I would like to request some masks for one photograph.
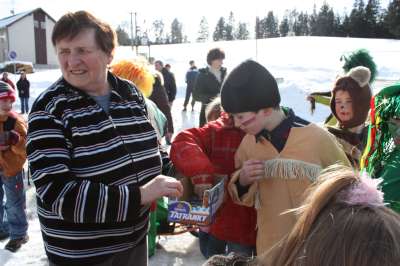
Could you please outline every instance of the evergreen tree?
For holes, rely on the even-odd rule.
[[[265,20],[265,33],[267,38],[275,37],[279,37],[278,24],[277,20],[273,14],[273,12],[271,11],[269,11]]]
[[[248,30],[247,29],[247,25],[248,24],[239,22],[238,25],[235,35],[235,38],[239,40],[246,40],[248,39],[250,34]]]
[[[257,15],[256,19],[255,32],[256,34],[255,35],[256,39],[260,39],[263,38],[264,34],[263,33],[263,27],[262,27],[260,18]]]
[[[217,23],[215,30],[213,34],[213,40],[216,41],[225,40],[226,32],[226,30],[225,19],[222,17],[221,16]]]
[[[387,11],[384,17],[384,21],[389,34],[393,37],[397,39],[400,39],[400,1],[398,0],[394,0],[389,3],[389,5]]]
[[[266,38],[267,38],[267,18],[265,17],[263,18],[259,21],[259,38],[263,39]]]
[[[201,19],[198,34],[199,34],[197,40],[199,42],[204,42],[208,41],[209,37],[209,26],[206,17],[203,16]]]
[[[377,36],[378,31],[378,23],[380,15],[380,4],[378,0],[368,0],[368,2],[365,8],[365,16],[366,26],[365,24],[367,36],[364,37],[369,37],[373,38]]]
[[[352,11],[351,10],[350,17],[350,36],[353,37],[362,37],[366,36],[365,26],[366,25],[365,6],[365,5],[363,0],[355,0]]]
[[[341,24],[341,28],[343,33],[343,36],[348,37],[350,35],[351,31],[350,17],[346,14]]]
[[[335,31],[334,28],[334,13],[332,8],[325,2],[322,6],[316,20],[316,28],[315,35],[320,36],[334,36]]]
[[[225,28],[225,35],[224,39],[230,41],[230,40],[234,40],[234,23],[235,25],[234,15],[232,11],[231,11],[228,19],[228,23],[226,23]]]
[[[317,19],[318,15],[316,11],[316,5],[314,4],[313,8],[313,12],[310,16],[309,24],[310,34],[310,35],[314,36],[318,35],[316,34],[317,30]]]
[[[183,36],[182,27],[183,29],[182,23],[179,22],[177,18],[175,18],[172,23],[171,26],[171,43],[175,44],[178,43],[182,43],[183,41]]]
[[[294,10],[286,10],[287,17],[288,19],[289,29],[289,33],[290,35],[294,35],[294,28],[297,27],[297,20],[298,13],[296,9],[292,9]]]
[[[345,37],[346,35],[345,30],[344,32],[343,27],[342,20],[339,14],[337,14],[334,16],[333,27],[333,36],[341,37]]]
[[[280,24],[279,29],[280,34],[282,37],[286,37],[288,35],[289,29],[289,25],[288,18],[286,17],[284,17]]]
[[[309,17],[307,13],[300,12],[300,14],[298,14],[297,19],[296,19],[293,31],[294,31],[296,36],[307,36],[310,34],[309,25]]]
[[[155,20],[153,23],[153,30],[155,38],[154,39],[154,43],[157,44],[161,44],[165,42],[164,33],[164,23],[162,19],[158,19],[160,20]]]
[[[118,43],[118,44],[122,46],[123,45],[129,45],[131,44],[129,36],[127,32],[120,26],[118,26],[116,30],[117,37]]]

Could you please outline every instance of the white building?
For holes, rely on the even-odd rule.
[[[33,10],[21,13],[8,17],[0,19],[0,62],[9,60],[9,53],[14,50],[17,56],[16,60],[32,62],[34,64],[41,64],[56,65],[57,61],[51,39],[51,34],[56,21],[41,8],[38,8]]]

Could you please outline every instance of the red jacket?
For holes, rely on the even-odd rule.
[[[229,175],[235,170],[234,165],[234,155],[245,133],[234,127],[227,114],[222,114],[219,119],[208,123],[201,128],[193,128],[180,132],[175,138],[171,146],[170,157],[177,170],[186,176],[192,177],[200,174],[221,175]],[[218,239],[241,244],[255,246],[256,236],[256,211],[252,208],[242,206],[234,204],[228,192],[226,199],[220,208],[213,223],[210,227],[210,234]]]

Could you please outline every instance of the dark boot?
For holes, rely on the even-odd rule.
[[[16,252],[22,245],[23,244],[28,243],[26,242],[30,239],[29,238],[26,234],[26,236],[20,238],[8,240],[10,241],[6,244],[5,249],[10,251],[12,252]]]
[[[1,231],[0,234],[0,241],[3,240],[7,239],[9,236],[9,234],[5,232]]]

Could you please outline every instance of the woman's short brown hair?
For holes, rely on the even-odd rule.
[[[52,42],[55,47],[57,42],[65,38],[70,39],[70,40],[77,36],[82,30],[87,29],[95,29],[95,39],[97,44],[100,48],[103,51],[107,54],[112,55],[116,46],[117,39],[115,31],[111,27],[110,25],[102,21],[95,17],[87,11],[78,11],[73,13],[69,12],[62,16],[57,22],[54,27],[52,34]]]
[[[207,61],[208,65],[211,65],[211,62],[214,60],[221,59],[225,59],[225,54],[223,50],[219,48],[214,48],[210,50],[209,51],[207,55]]]

